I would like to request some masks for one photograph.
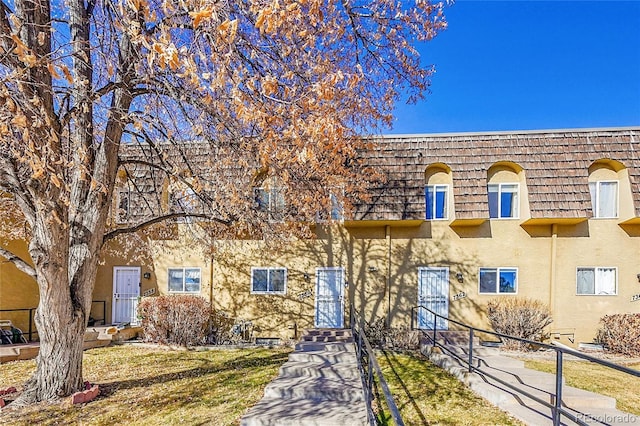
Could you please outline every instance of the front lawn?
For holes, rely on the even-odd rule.
[[[565,378],[565,383],[570,386],[612,397],[617,400],[617,409],[640,416],[640,378],[636,377],[596,364],[586,361],[563,361],[563,374]],[[525,359],[525,367],[555,374],[556,366],[555,360],[537,360]],[[640,370],[640,363],[627,365],[630,369]]]
[[[404,421],[408,425],[523,425],[520,422],[476,395],[452,375],[433,364],[422,355],[401,354],[389,351],[377,351],[377,358]],[[382,425],[394,424],[386,407],[378,410],[378,423]],[[384,400],[381,388],[378,392],[380,399]]]
[[[42,405],[16,410],[3,410],[0,414],[0,424],[23,425],[114,425],[205,424],[226,425],[237,424],[246,410],[261,399],[265,385],[277,376],[279,367],[287,360],[290,349],[249,349],[202,351],[176,351],[157,348],[143,348],[124,345],[89,350],[85,352],[84,359],[85,380],[99,384],[102,395],[89,403],[67,408],[60,405]],[[0,371],[0,390],[14,385],[19,389],[34,369],[35,361],[17,361],[1,365]]]

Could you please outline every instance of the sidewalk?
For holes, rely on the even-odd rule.
[[[447,370],[467,385],[476,393],[526,424],[536,426],[552,424],[552,414],[551,409],[536,401],[517,392],[485,374],[468,372],[468,367],[454,357],[432,349],[430,344],[423,344],[421,349],[435,364]],[[503,355],[497,348],[474,346],[474,361],[482,364],[483,370],[520,390],[525,391],[544,401],[553,403],[555,391],[555,375],[525,368],[523,361]],[[640,417],[616,409],[616,400],[610,397],[567,386],[563,382],[562,397],[563,406],[584,423],[596,425],[619,425],[640,424]],[[468,342],[446,342],[446,347],[463,357],[468,353]],[[563,416],[562,425],[578,424]]]
[[[328,426],[341,425],[368,425],[366,402],[360,373],[356,357],[355,346],[349,330],[311,330],[296,347],[286,363],[281,367],[279,376],[266,387],[263,399],[246,413],[241,420],[241,426],[276,425],[324,425]]]

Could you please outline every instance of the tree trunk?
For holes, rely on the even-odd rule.
[[[42,296],[35,316],[35,320],[40,339],[40,349],[37,361],[37,367],[35,372],[25,385],[25,390],[15,402],[18,406],[40,401],[53,401],[69,395],[82,389],[83,380],[82,375],[83,340],[86,323],[86,316],[71,306],[69,293],[64,291],[65,285],[52,285],[48,295]],[[66,276],[52,277],[56,282],[64,282],[68,280]],[[39,285],[41,289],[46,285],[47,280],[39,280]]]
[[[29,248],[34,263],[40,295],[40,301],[36,312],[35,319],[40,341],[40,348],[35,372],[25,385],[25,390],[13,404],[19,406],[41,401],[55,401],[81,390],[83,385],[82,364],[84,335],[91,306],[91,300],[95,279],[99,246],[96,242],[95,233],[88,232],[82,240],[82,256],[69,243],[71,234],[70,227],[53,223],[52,216],[62,217],[66,212],[59,210],[45,214],[40,213]]]

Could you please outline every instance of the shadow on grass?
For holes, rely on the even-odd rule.
[[[401,388],[401,392],[397,389],[393,392],[395,401],[401,416],[403,416],[406,406],[410,404],[419,419],[419,423],[412,422],[412,424],[429,425],[428,421],[402,377],[407,373],[400,375],[397,368],[404,368],[400,361],[393,352],[382,350],[380,352],[384,357],[385,363],[392,375],[385,374],[385,379],[389,382],[396,384]],[[384,408],[387,405],[378,403],[377,421],[379,425],[385,425],[393,424],[390,413],[385,413]],[[376,379],[374,390],[376,401],[384,401],[384,395],[380,392],[377,380]],[[401,400],[406,400],[406,402],[401,404],[398,402]],[[391,376],[393,380],[389,380]]]
[[[273,354],[267,357],[256,356],[259,354],[248,353],[221,363],[215,362],[209,359],[204,359],[198,360],[205,365],[187,370],[156,375],[150,378],[123,380],[108,382],[100,385],[101,395],[106,397],[118,390],[123,390],[141,387],[146,387],[158,384],[164,384],[178,380],[185,380],[223,372],[236,371],[258,367],[283,364],[288,359],[288,353],[283,353]]]
[[[156,424],[160,417],[165,425],[180,422],[191,425],[204,424],[237,424],[237,418],[259,398],[257,394],[269,382],[279,366],[287,360],[288,352],[278,352],[258,350],[235,354],[231,353],[219,353],[221,360],[215,352],[206,353],[186,352],[165,356],[161,353],[134,355],[130,364],[118,361],[114,366],[104,361],[105,369],[117,369],[118,375],[112,381],[100,381],[98,373],[94,375],[101,392],[99,397],[89,403],[77,406],[37,404],[23,409],[7,410],[0,413],[0,424],[21,425],[68,425]],[[181,364],[194,365],[190,368],[180,369]],[[169,368],[177,371],[166,372]]]

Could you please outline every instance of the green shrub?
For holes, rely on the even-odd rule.
[[[597,334],[596,342],[602,344],[605,349],[618,354],[635,357],[640,356],[640,313],[630,313],[628,314],[618,314],[606,315],[599,320],[602,325]]]
[[[138,312],[141,319],[141,324],[145,341],[153,342],[161,344],[173,344],[185,346],[194,346],[205,342],[211,311],[209,303],[204,299],[198,296],[186,295],[173,295],[169,296],[148,297],[141,300],[138,307]]]
[[[526,298],[520,298],[504,297],[506,298],[494,299],[489,302],[487,308],[487,315],[493,329],[498,333],[535,341],[541,341],[548,337],[545,332],[545,328],[552,323],[551,313],[549,307],[545,304],[537,300]],[[503,339],[505,348],[509,349],[524,350],[529,346],[526,343],[511,339]]]

